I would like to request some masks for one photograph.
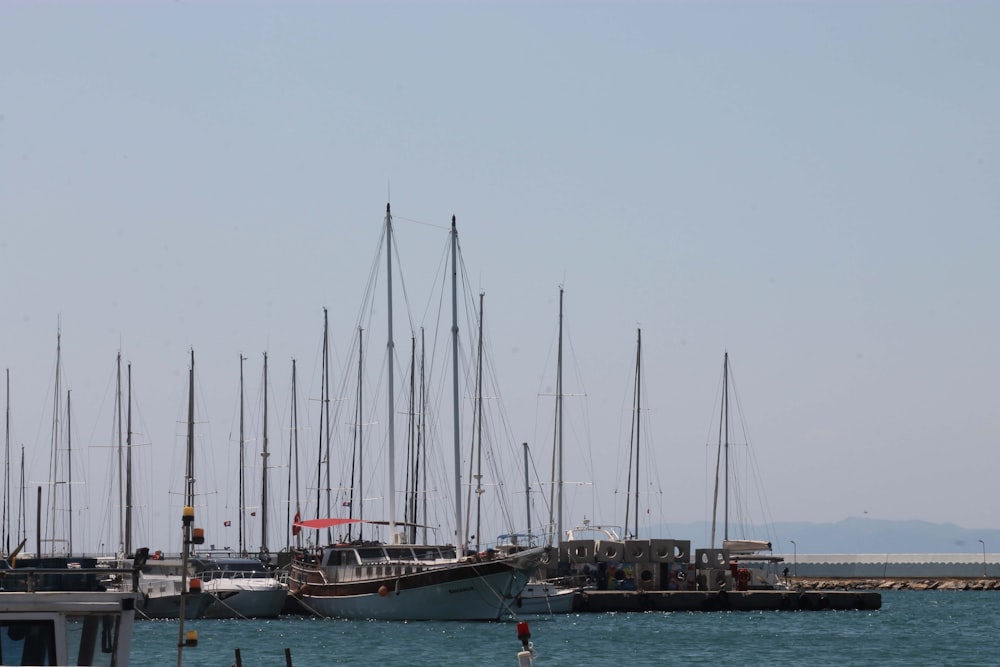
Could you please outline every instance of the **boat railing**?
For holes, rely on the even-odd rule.
[[[129,592],[136,590],[135,582],[137,571],[129,569],[115,569],[106,567],[78,568],[73,567],[61,568],[10,567],[5,563],[0,569],[0,591],[21,592],[67,592],[115,590]]]

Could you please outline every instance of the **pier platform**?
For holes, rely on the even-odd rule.
[[[769,590],[731,591],[623,591],[585,590],[578,593],[573,610],[580,613],[666,611],[782,611],[865,610],[876,610],[881,608],[881,594],[876,591]]]

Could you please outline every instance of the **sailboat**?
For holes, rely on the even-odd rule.
[[[137,557],[139,567],[138,584],[139,596],[136,607],[137,616],[141,618],[176,619],[181,618],[198,619],[214,598],[210,594],[196,589],[193,584],[188,591],[188,578],[197,579],[194,568],[183,558],[151,558]],[[184,502],[185,507],[194,507],[194,353],[192,349],[189,376],[188,416]]]
[[[725,560],[737,589],[784,587],[773,566],[783,561],[783,557],[773,555],[771,542],[767,540],[731,537],[731,502],[735,501],[731,493],[731,452],[733,433],[731,402],[736,394],[727,350],[724,355],[717,452],[713,496],[713,507],[710,542],[711,550],[715,550],[718,526],[720,494],[722,494],[722,526],[721,557]],[[738,399],[736,412],[741,415]],[[720,557],[709,557],[715,561]]]
[[[539,578],[538,573],[544,566],[536,571],[516,597],[510,609],[519,616],[528,615],[569,613],[573,611],[574,604],[581,587],[572,585],[566,585],[557,580]],[[530,484],[528,443],[523,443],[524,455],[526,504],[528,521],[527,532],[523,537],[528,545],[532,544],[533,536],[531,530],[531,515]],[[520,536],[500,536],[510,538],[510,548],[517,548],[517,542]]]
[[[395,517],[395,475],[393,359],[392,258],[392,216],[387,204],[384,231],[386,244],[388,303],[388,502],[389,520],[376,521],[359,518],[323,518],[300,521],[295,525],[310,529],[366,524],[387,526],[392,539],[391,544],[368,540],[342,544],[331,544],[314,551],[299,552],[291,564],[290,589],[305,607],[322,616],[387,620],[492,620],[500,618],[507,610],[510,602],[522,589],[543,553],[541,547],[510,554],[489,552],[467,554],[461,543],[462,526],[458,366],[457,283],[457,231],[454,216],[451,227],[452,333],[452,365],[454,430],[455,544],[407,544],[407,534]]]
[[[193,558],[193,568],[202,582],[202,590],[214,598],[203,613],[203,618],[275,618],[280,615],[287,596],[287,587],[278,580],[262,560],[267,555],[268,465],[268,355],[264,353],[263,425],[262,517],[260,558],[203,556]],[[241,417],[242,413],[242,354],[241,356]],[[243,496],[243,488],[241,483],[241,503]],[[243,508],[241,504],[240,513],[242,520]],[[241,468],[240,477],[242,483],[243,473]]]

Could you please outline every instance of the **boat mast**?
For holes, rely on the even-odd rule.
[[[2,519],[3,541],[3,553],[8,556],[10,552],[10,533],[9,529],[11,504],[10,498],[10,391],[9,368],[7,368],[5,373],[6,377],[6,401],[5,424],[5,450],[4,483],[3,515]]]
[[[475,432],[476,447],[473,453],[476,463],[476,472],[474,476],[476,481],[476,512],[477,516],[476,529],[476,552],[480,552],[481,524],[481,499],[484,492],[482,485],[482,417],[483,407],[482,384],[483,323],[483,308],[484,292],[480,291],[477,356],[476,410],[474,417],[476,424]]]
[[[532,546],[531,521],[531,505],[530,492],[531,492],[529,476],[529,457],[528,442],[523,443],[524,461],[525,488],[526,502],[527,532],[528,546]]]
[[[729,460],[730,438],[729,430],[730,428],[729,405],[729,384],[730,374],[728,366],[728,352],[726,352],[724,359],[724,392],[723,396],[724,404],[725,442],[724,446],[725,458],[725,472],[724,479],[725,483],[724,528],[724,542],[729,540],[729,522],[730,478]]]
[[[189,386],[186,461],[184,515],[189,507],[193,513],[194,503],[194,359],[193,348],[190,353],[191,361],[189,373]],[[188,559],[190,547],[191,527],[185,522],[183,532],[182,558],[181,569],[181,589],[182,593],[179,608],[177,666],[181,667],[182,663],[183,649],[186,645],[184,628],[188,589]]]
[[[133,501],[133,486],[132,469],[133,463],[132,440],[132,398],[131,365],[130,362],[127,366],[127,402],[126,445],[126,477],[125,510],[124,552],[127,556],[132,553],[132,523]]]
[[[723,481],[724,487],[724,541],[728,539],[728,450],[729,446],[728,401],[728,381],[729,377],[728,364],[728,351],[724,353],[723,385],[720,411],[719,432],[715,476],[715,483],[713,497],[713,507],[711,537],[711,548],[715,548],[715,542],[720,479],[720,469],[724,460],[724,469],[725,477]]]
[[[324,436],[326,432],[325,424],[329,421],[329,373],[328,350],[329,343],[328,334],[328,310],[324,306],[323,313],[324,325],[323,330],[322,353],[321,405],[319,429],[320,433],[318,450],[316,496],[316,515],[318,519],[321,515],[321,502],[323,485],[324,459],[328,462],[325,468],[327,475],[327,515],[330,511],[329,494],[329,438],[326,439],[327,447],[324,452]],[[317,546],[320,542],[320,529],[316,529],[316,536]],[[327,543],[332,542],[329,528],[327,534]]]
[[[348,518],[354,518],[354,508],[355,484],[358,488],[359,508],[359,518],[363,518],[363,469],[362,447],[363,435],[363,328],[358,327],[358,361],[357,392],[354,434],[354,446],[352,452],[352,459],[351,478],[348,493]],[[349,523],[347,531],[348,541],[351,541],[353,524]],[[359,523],[359,540],[363,535],[362,525]]]
[[[195,491],[194,460],[194,353],[193,348],[190,353],[189,386],[186,455],[186,464],[184,498],[184,507],[194,507]]]
[[[425,431],[426,419],[426,407],[425,358],[425,332],[421,326],[420,382],[420,401],[418,435],[418,462],[424,462],[421,487],[426,491],[422,494],[422,515],[423,519],[422,542],[427,545],[428,539],[428,531],[426,523],[427,511],[427,490],[426,453],[426,435]]]
[[[25,471],[25,460],[24,445],[22,444],[21,449],[20,472],[20,487],[19,504],[18,519],[16,539],[19,544],[25,538],[27,529],[26,520],[26,502]]]
[[[557,361],[556,404],[556,416],[554,428],[553,463],[553,478],[550,493],[550,527],[552,523],[552,510],[557,509],[555,539],[557,545],[561,542],[563,534],[563,404],[562,377],[563,345],[563,299],[564,289],[560,285],[559,294],[559,315]],[[552,546],[553,539],[550,533],[548,540],[548,546]]]
[[[124,551],[124,467],[123,420],[121,364],[121,355],[120,350],[116,358],[116,383],[115,406],[115,419],[117,430],[117,452],[118,500],[118,517],[119,529],[118,534],[120,542],[119,550]]]
[[[637,339],[634,396],[632,423],[632,440],[630,444],[630,449],[627,498],[632,491],[633,479],[633,461],[634,463],[634,525],[631,539],[638,539],[639,497],[639,463],[641,424],[641,329],[638,329]],[[625,526],[627,532],[629,521],[629,504],[627,500]]]
[[[452,271],[452,344],[453,398],[453,411],[455,510],[455,540],[456,554],[461,558],[463,546],[460,540],[460,533],[462,521],[461,484],[461,451],[460,428],[459,397],[458,346],[457,289],[457,234],[456,219],[453,214],[452,221],[451,237]]]
[[[71,390],[67,390],[67,411],[66,415],[67,423],[67,475],[68,519],[68,547],[67,556],[71,556],[73,552],[73,523],[72,482],[72,456],[71,433]]]
[[[292,377],[291,382],[292,392],[291,415],[292,426],[290,438],[290,462],[289,469],[288,492],[291,497],[294,476],[294,501],[295,512],[293,522],[289,527],[289,534],[296,539],[297,546],[301,546],[300,528],[293,526],[301,519],[300,494],[300,476],[298,443],[297,414],[297,401],[296,360],[292,358]]]
[[[393,310],[392,283],[392,228],[390,206],[387,202],[385,222],[387,257],[387,299],[388,303],[387,322],[388,413],[388,458],[389,462],[388,477],[389,495],[388,502],[390,539],[395,539],[396,528],[395,499],[395,452],[394,421],[395,417],[394,398],[394,365]]]
[[[56,505],[59,471],[60,418],[61,414],[61,388],[60,384],[61,374],[61,322],[57,328],[57,353],[56,360],[52,434],[51,444],[50,487],[49,495],[50,501],[51,523],[48,542],[53,546],[55,542],[56,520]],[[43,556],[39,550],[38,557]]]
[[[260,551],[261,555],[268,553],[268,462],[269,455],[268,444],[268,354],[264,352],[263,357],[264,361],[263,416],[262,478],[261,497],[261,544]]]
[[[246,505],[245,490],[245,417],[244,362],[247,358],[240,352],[240,385],[239,442],[238,479],[239,484],[238,495],[238,542],[240,555],[245,557],[247,554],[244,537],[245,533],[245,509]]]
[[[409,397],[408,426],[407,482],[407,499],[404,514],[407,522],[406,531],[408,535],[408,540],[412,545],[416,540],[416,501],[418,489],[417,477],[418,473],[417,452],[417,420],[416,403],[417,399],[416,390],[416,336],[411,336],[410,380]]]

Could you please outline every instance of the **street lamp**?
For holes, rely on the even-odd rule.
[[[985,579],[988,576],[987,573],[986,548],[984,540],[980,539],[977,541],[982,545],[983,557],[984,574],[983,575]]]
[[[797,546],[795,540],[789,540],[793,547],[793,576],[797,576]]]

